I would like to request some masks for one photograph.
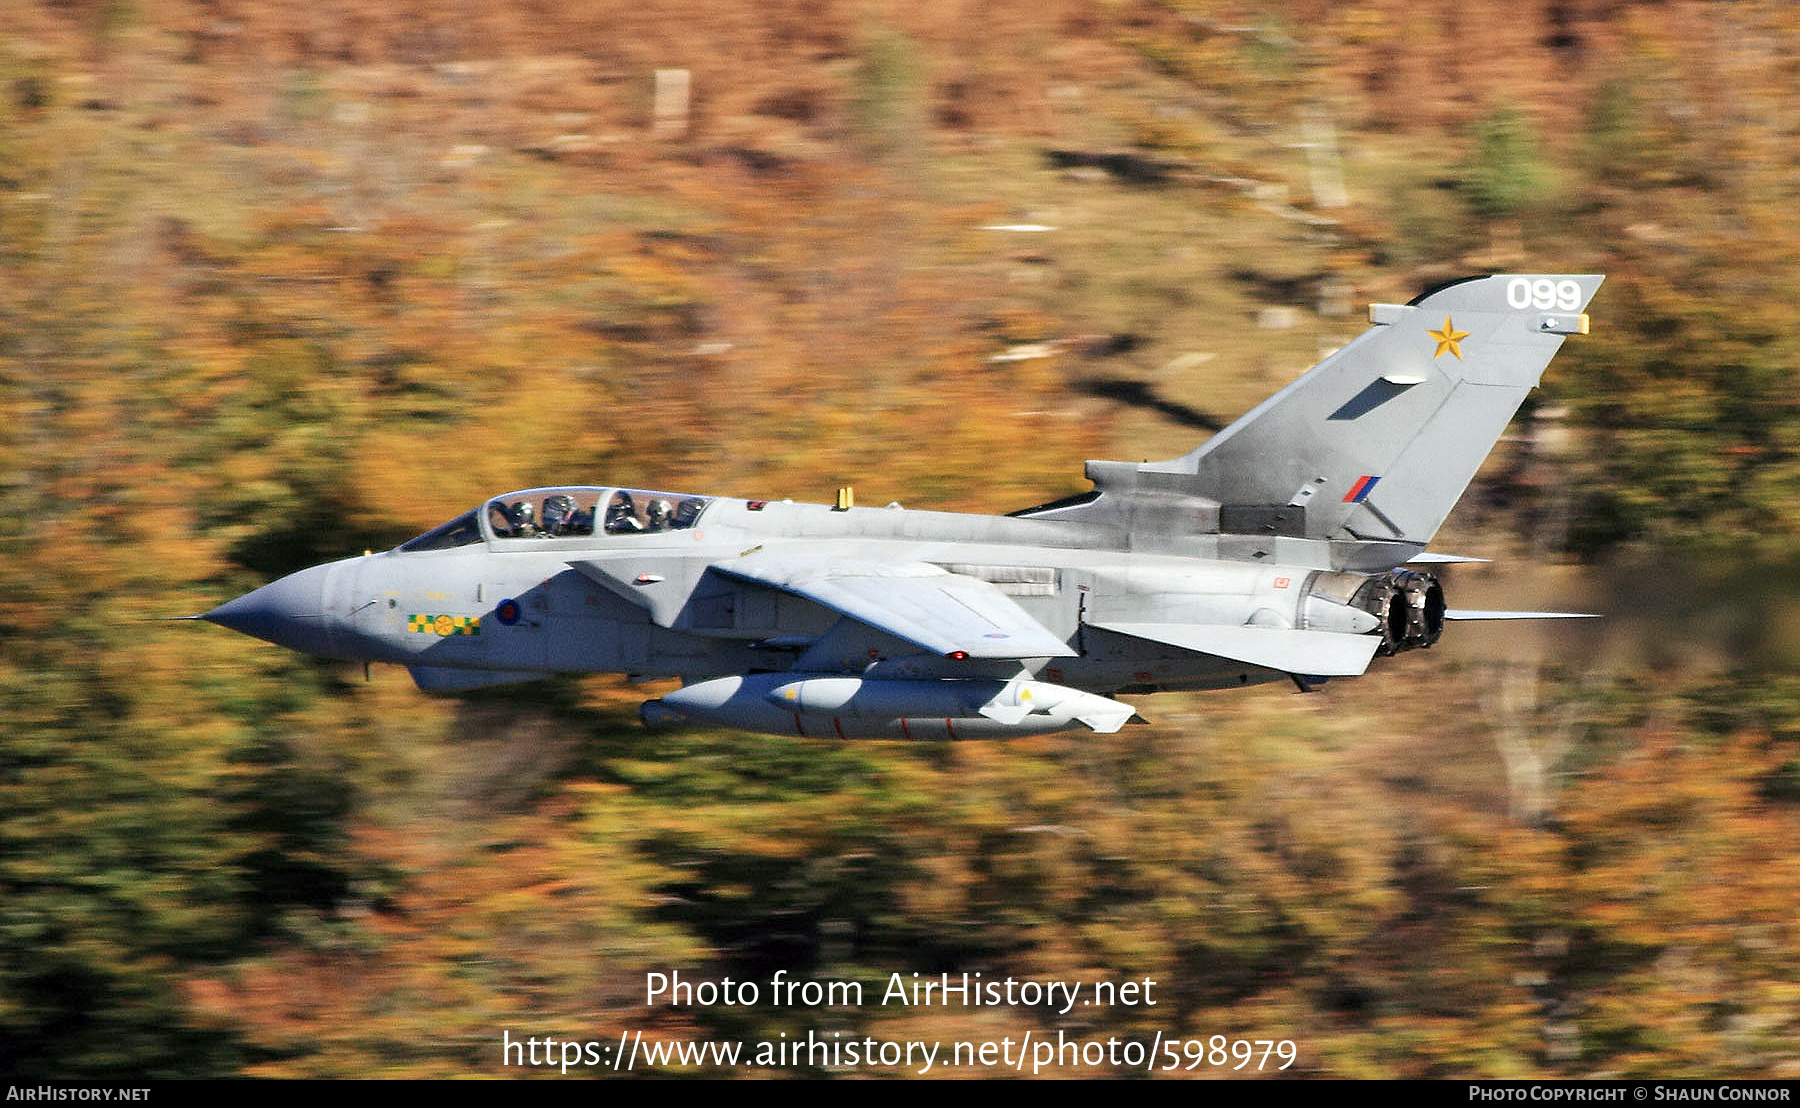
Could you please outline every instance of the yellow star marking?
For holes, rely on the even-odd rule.
[[[1448,352],[1454,355],[1458,360],[1462,360],[1460,341],[1468,336],[1468,332],[1455,330],[1450,316],[1447,314],[1441,331],[1428,331],[1427,334],[1436,341],[1437,345],[1433,357],[1437,358]]]

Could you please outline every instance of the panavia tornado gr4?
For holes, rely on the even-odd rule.
[[[1089,461],[1090,493],[1000,516],[831,505],[743,499],[585,485],[509,492],[389,551],[335,562],[289,575],[198,617],[310,655],[406,666],[421,690],[452,691],[586,671],[681,679],[682,687],[642,706],[647,724],[697,722],[761,732],[847,738],[924,739],[999,737],[1084,728],[1110,733],[1137,717],[1119,695],[1292,680],[1304,690],[1327,678],[1362,675],[1375,658],[1433,645],[1449,620],[1552,617],[1563,613],[1463,611],[1449,607],[1431,564],[1461,560],[1425,548],[1566,336],[1584,334],[1600,275],[1496,275],[1447,284],[1407,304],[1374,304],[1370,329],[1189,454],[1164,462]]]

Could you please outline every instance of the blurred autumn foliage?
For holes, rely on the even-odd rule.
[[[1293,1039],[1304,1076],[1799,1076],[1800,603],[1790,586],[1800,521],[1800,244],[1791,215],[1800,190],[1800,10],[1777,0],[1275,0],[776,0],[754,4],[0,0],[0,1070],[30,1078],[501,1074],[500,1036],[762,1038],[818,1031],[983,1042],[1060,1029],[1074,1036]],[[1414,656],[1320,697],[1157,698],[1149,729],[968,747],[814,744],[700,730],[650,738],[632,722],[638,692],[597,677],[441,700],[202,627],[165,624],[297,567],[402,540],[503,489],[576,481],[819,500],[854,480],[863,501],[999,512],[1079,490],[1082,458],[1175,455],[1359,330],[1355,310],[1471,271],[1606,272],[1592,336],[1571,343],[1445,540],[1540,562],[1582,559],[1586,599],[1619,617],[1610,638]],[[742,1008],[645,1005],[647,972],[884,982],[890,973],[1158,982],[1155,1008]],[[686,70],[690,98],[657,105],[657,70]]]

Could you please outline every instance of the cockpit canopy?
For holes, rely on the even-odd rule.
[[[510,545],[515,541],[658,533],[692,528],[710,502],[710,498],[643,490],[577,486],[526,490],[501,496],[398,547],[401,552],[440,550],[494,540]]]

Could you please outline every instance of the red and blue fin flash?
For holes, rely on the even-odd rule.
[[[1361,475],[1343,498],[1342,502],[1359,504],[1365,501],[1381,478],[1374,475]]]

